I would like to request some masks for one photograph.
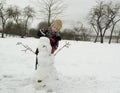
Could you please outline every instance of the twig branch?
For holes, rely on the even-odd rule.
[[[23,51],[27,52],[27,50],[28,50],[34,53],[35,55],[35,53],[28,45],[24,45],[22,42],[18,42],[17,45],[21,45],[26,49],[21,51]]]
[[[65,47],[69,48],[70,44],[71,43],[67,42],[54,54],[54,56],[59,52]]]
[[[18,42],[17,45],[21,45],[26,49],[21,51],[23,51],[27,52],[28,50],[35,54],[36,54],[28,45],[24,45],[22,42]],[[70,44],[69,42],[66,42],[59,50],[55,52],[54,56],[59,52],[65,47],[69,48]]]

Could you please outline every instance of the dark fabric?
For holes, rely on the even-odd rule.
[[[38,52],[38,47],[35,52],[36,55],[38,55],[39,51]]]
[[[40,31],[37,32],[37,37],[39,38],[40,37],[45,35],[42,35]]]
[[[38,56],[36,54],[36,61],[35,66],[35,70],[37,70],[38,60]]]
[[[38,60],[38,54],[39,52],[38,47],[35,52],[36,56],[35,68],[35,70],[37,70]]]

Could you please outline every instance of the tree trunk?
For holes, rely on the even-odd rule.
[[[101,41],[99,42],[103,43],[103,36],[101,36]]]
[[[97,37],[96,35],[94,43],[96,43],[99,35],[99,33],[97,33]]]
[[[24,26],[26,36],[28,36],[27,28],[27,24],[28,24],[29,17],[28,17],[25,23],[25,28]]]
[[[116,43],[119,43],[120,33],[119,31],[119,33],[116,37]]]
[[[102,30],[100,30],[100,42],[103,43],[103,39],[104,37],[102,33]]]
[[[5,28],[5,23],[3,23],[2,26],[3,31],[2,32],[2,38],[4,38]]]
[[[109,45],[111,43],[113,31],[114,31],[115,24],[113,24],[113,25],[110,36],[109,41]]]

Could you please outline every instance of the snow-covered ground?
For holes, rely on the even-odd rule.
[[[104,43],[104,44],[88,42],[74,41],[70,41],[62,40],[61,42],[60,40],[60,44],[59,48],[63,46],[65,42],[69,42],[71,44],[69,48],[63,48],[55,57],[55,67],[58,73],[59,78],[58,82],[54,91],[54,93],[120,93],[120,44],[110,44]],[[38,39],[32,38],[20,39],[22,38],[0,38],[0,93],[45,93],[45,91],[40,89],[39,85],[34,82],[33,79],[34,76],[36,71],[35,70],[35,60],[36,56],[32,53],[33,52],[27,51],[28,52],[20,51],[25,49],[24,47],[20,45],[15,45],[19,42],[21,42],[26,45],[27,45],[33,49],[35,51],[36,48],[38,44]]]

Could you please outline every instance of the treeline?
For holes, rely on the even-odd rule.
[[[27,29],[27,34],[24,30],[24,25],[22,23],[20,24],[13,23],[12,21],[10,22],[8,22],[5,27],[5,35],[8,36],[14,36],[12,37],[16,36],[20,36],[21,38],[21,35],[27,37],[35,37],[36,39],[37,35],[37,32],[41,29],[47,27],[48,27],[48,26],[47,22],[41,22],[39,23],[37,28],[35,28]],[[60,33],[63,39],[74,40],[82,40],[86,41],[91,40],[87,37],[90,35],[90,31],[89,33],[88,30],[84,28],[80,27],[79,29],[76,27],[77,28],[73,27],[73,29],[65,29],[62,31]],[[0,31],[1,33],[2,31],[3,30]]]
[[[119,2],[115,2],[107,1],[109,2],[102,1],[98,1],[94,7],[92,8],[91,9],[87,17],[87,21],[89,25],[89,26],[84,24],[79,20],[73,24],[70,28],[65,28],[60,32],[63,39],[74,40],[91,41],[105,43],[103,42],[107,40],[108,43],[114,42],[113,41],[118,43],[120,38],[120,26],[119,28],[120,20],[120,4]],[[16,6],[8,6],[7,8],[4,2],[1,2],[0,5],[0,21],[1,27],[0,31],[1,33],[1,37],[10,36],[19,36],[23,38],[24,37],[37,37],[37,31],[42,28],[47,27],[49,26],[52,19],[52,15],[51,12],[47,11],[48,14],[51,15],[51,16],[48,16],[47,20],[40,22],[36,28],[30,28],[30,24],[31,24],[34,17],[35,17],[36,13],[32,7],[28,6],[27,6],[21,10],[21,9]],[[47,5],[45,5],[46,7],[47,9]],[[51,7],[51,11],[53,11],[52,9]],[[46,13],[45,9],[44,12]],[[53,1],[55,0],[51,0]],[[79,13],[79,10],[78,11]],[[64,26],[64,23],[63,24]]]
[[[18,36],[23,38],[26,37],[32,36],[33,37],[37,37],[36,34],[37,36],[36,32],[37,34],[37,30],[33,28],[29,29],[26,30],[28,31],[25,31],[24,24],[20,23],[21,24],[17,24],[12,22],[8,22],[6,25],[5,30],[5,34],[4,32],[5,36],[14,36],[12,37]],[[2,34],[2,29],[1,32]]]
[[[83,28],[83,24],[79,29],[76,25],[76,27],[70,27],[73,29],[63,29],[60,33],[62,37],[62,39],[72,40],[83,41],[92,41],[96,42],[100,42],[100,38],[102,37],[98,36],[97,38],[97,41],[96,41],[96,37],[95,33],[94,35],[92,34],[93,30],[92,29],[88,29],[84,27]],[[45,28],[43,27],[47,27],[47,22],[43,22],[39,23],[37,28],[31,28],[27,30],[27,33],[25,33],[23,24],[18,24],[18,25],[12,22],[8,22],[6,25],[5,30],[6,28],[5,32],[5,36],[10,36],[15,37],[17,36],[22,37],[20,36],[29,37],[33,37],[37,38],[37,33],[39,30],[40,29]],[[119,34],[115,34],[113,37],[113,41],[117,43],[119,43],[120,35],[120,34],[118,35]],[[105,36],[104,39],[109,40],[110,36]],[[0,33],[2,33],[2,30],[0,30]]]

